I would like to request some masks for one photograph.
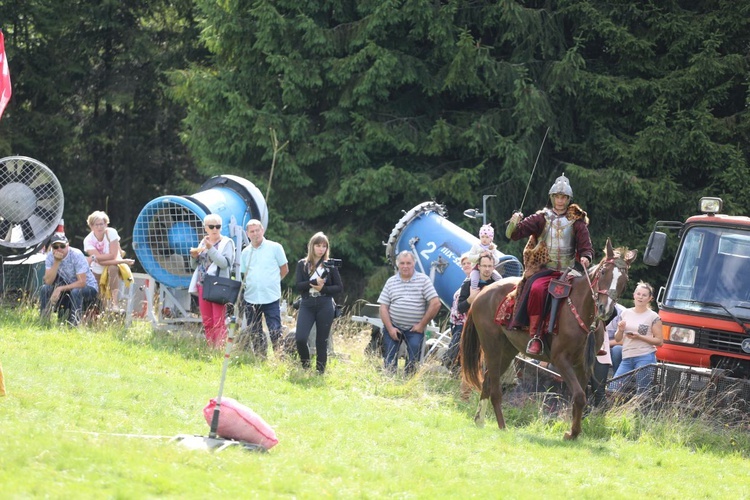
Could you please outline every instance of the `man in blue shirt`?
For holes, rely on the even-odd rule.
[[[70,311],[70,317],[67,322],[72,326],[77,326],[82,317],[84,304],[90,304],[94,302],[98,294],[98,284],[82,251],[76,248],[70,248],[67,237],[62,233],[56,233],[50,238],[49,247],[45,262],[45,273],[43,279],[44,284],[40,289],[40,306],[42,319],[48,319],[52,308],[56,311],[61,307]]]
[[[244,282],[243,308],[250,330],[254,352],[262,358],[266,357],[268,348],[261,321],[265,318],[274,350],[276,350],[282,331],[280,310],[281,288],[281,281],[288,273],[288,262],[283,247],[278,243],[264,238],[264,227],[258,219],[252,219],[245,225],[250,244],[245,247],[241,254],[240,269]]]

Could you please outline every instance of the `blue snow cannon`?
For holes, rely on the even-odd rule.
[[[193,274],[190,264],[189,248],[197,246],[204,234],[203,219],[207,214],[219,214],[222,219],[221,234],[234,238],[243,236],[245,226],[250,219],[257,219],[267,228],[268,212],[264,197],[255,185],[243,178],[231,175],[220,175],[211,178],[202,185],[197,193],[189,196],[162,196],[151,201],[142,209],[134,224],[133,235],[133,247],[138,260],[145,270],[155,281],[168,287],[179,289],[188,288]]]
[[[460,265],[461,255],[469,251],[473,245],[480,243],[478,238],[448,220],[445,216],[445,207],[434,202],[424,202],[408,211],[398,222],[392,231],[386,244],[386,255],[390,262],[395,265],[396,255],[405,250],[411,252],[415,256],[416,270],[430,276],[442,303],[447,307],[451,307],[454,293],[461,285],[466,277]],[[503,254],[496,267],[503,277],[521,276],[524,268],[515,256]]]

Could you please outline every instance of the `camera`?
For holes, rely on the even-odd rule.
[[[323,262],[323,266],[327,268],[336,268],[341,266],[342,264],[342,260],[340,259],[336,259],[332,258]]]
[[[329,269],[341,267],[342,263],[342,259],[334,259],[332,258],[322,262],[324,269],[320,277],[321,279],[325,280],[329,273]],[[310,285],[316,285],[317,283],[316,279],[310,279]]]

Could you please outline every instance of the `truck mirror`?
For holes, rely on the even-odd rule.
[[[651,266],[655,266],[659,264],[662,258],[664,250],[666,245],[667,237],[666,233],[657,231],[653,231],[650,235],[644,254],[643,259],[644,264]]]

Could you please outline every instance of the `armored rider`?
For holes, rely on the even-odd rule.
[[[588,216],[577,204],[570,204],[573,193],[568,179],[563,175],[557,178],[549,191],[550,200],[547,207],[525,218],[521,212],[513,213],[506,231],[506,236],[515,241],[525,237],[530,237],[530,243],[534,242],[539,253],[546,262],[541,262],[541,269],[529,278],[524,290],[528,293],[519,299],[519,310],[523,309],[524,298],[527,304],[529,331],[531,338],[527,346],[527,353],[533,355],[541,354],[543,347],[540,332],[543,321],[546,297],[550,281],[559,277],[578,262],[585,268],[589,266],[593,257],[593,248],[588,228]],[[518,327],[518,315],[514,321],[511,327]],[[525,258],[530,249],[529,244],[524,254]],[[550,332],[554,325],[549,325]]]

